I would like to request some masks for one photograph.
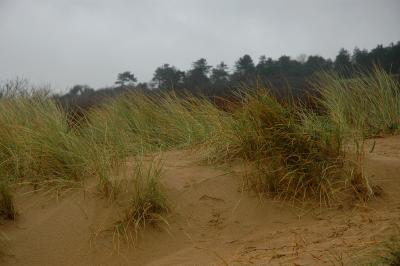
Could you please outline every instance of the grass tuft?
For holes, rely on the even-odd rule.
[[[149,225],[155,226],[158,222],[162,222],[168,225],[163,215],[168,212],[168,208],[166,199],[159,181],[162,171],[162,161],[157,158],[153,158],[149,161],[142,156],[137,156],[134,169],[133,170],[133,188],[132,195],[125,213],[121,221],[117,222],[115,226],[115,231],[114,238],[120,239],[121,234],[129,243],[129,240],[134,243],[139,230]],[[134,227],[135,235],[130,234],[128,228]]]
[[[135,227],[146,226],[146,224],[152,224],[156,221],[163,220],[160,215],[168,210],[165,197],[161,190],[161,186],[159,182],[162,170],[162,164],[161,160],[153,159],[149,162],[145,163],[143,159],[139,159],[136,163],[134,170],[134,192],[128,210],[124,219],[128,225],[132,223]]]

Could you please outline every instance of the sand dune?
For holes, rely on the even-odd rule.
[[[165,188],[171,210],[166,217],[168,225],[162,223],[156,228],[149,226],[140,233],[134,247],[122,239],[117,239],[112,226],[123,214],[124,200],[112,201],[101,196],[90,181],[82,188],[63,191],[57,199],[53,193],[31,192],[26,188],[17,189],[16,204],[20,214],[16,222],[2,222],[0,229],[7,239],[1,261],[3,265],[245,265],[252,263],[256,265],[338,265],[342,262],[348,266],[368,256],[381,241],[396,233],[400,224],[400,137],[377,138],[373,153],[368,153],[365,163],[366,173],[384,192],[367,204],[333,209],[322,208],[310,203],[301,207],[264,198],[244,189],[238,165],[215,167],[201,165],[195,153],[188,151],[171,151],[163,155],[165,161],[162,182]]]

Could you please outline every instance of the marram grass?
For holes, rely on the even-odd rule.
[[[397,133],[400,128],[400,85],[399,80],[384,71],[377,66],[375,70],[367,74],[360,74],[349,80],[343,79],[333,73],[326,73],[321,75],[315,85],[320,94],[320,100],[321,106],[326,112],[331,122],[341,126],[345,130],[355,131],[364,136],[371,136],[379,134]]]
[[[331,132],[319,125],[312,126],[324,130],[324,134],[314,134],[304,127],[310,127],[309,123],[317,122],[308,117],[306,121],[305,110],[300,106],[295,106],[291,104],[281,103],[265,89],[255,91],[242,94],[241,99],[242,104],[232,115],[232,124],[217,135],[209,140],[208,145],[212,150],[211,156],[212,160],[221,161],[238,157],[253,163],[253,173],[245,175],[251,186],[260,192],[267,193],[284,199],[295,200],[303,200],[309,198],[314,198],[325,204],[335,203],[337,192],[345,188],[347,183],[359,183],[359,165],[346,158],[341,141],[341,135]],[[213,148],[218,145],[218,149]]]
[[[93,176],[99,177],[110,173],[113,165],[109,162],[112,155],[106,151],[97,149],[92,139],[82,135],[69,127],[66,115],[51,98],[40,95],[17,95],[0,99],[0,182],[5,184],[12,183],[31,183],[35,185],[54,184],[79,184],[86,178]],[[9,198],[2,196],[3,200]]]
[[[337,192],[350,188],[370,196],[372,191],[368,182],[361,174],[361,162],[346,154],[346,148],[355,136],[367,136],[384,133],[396,133],[399,127],[400,107],[399,82],[378,68],[373,74],[361,75],[351,80],[344,80],[333,74],[323,74],[316,83],[320,96],[319,101],[321,110],[316,112],[295,104],[283,103],[274,98],[266,89],[251,89],[237,94],[237,101],[229,111],[220,109],[208,99],[189,95],[178,96],[173,93],[147,93],[135,91],[110,100],[101,106],[89,111],[79,125],[70,125],[67,114],[49,96],[38,94],[28,94],[14,95],[0,99],[0,178],[3,183],[27,181],[36,184],[58,182],[79,183],[90,177],[98,177],[100,190],[114,198],[116,190],[112,181],[128,157],[172,149],[195,148],[201,151],[205,159],[211,163],[226,162],[238,158],[253,165],[253,174],[248,176],[249,184],[260,192],[264,192],[286,199],[302,200],[306,198],[313,198],[328,204],[335,201]],[[141,197],[156,197],[150,193]],[[356,155],[363,153],[358,149]]]
[[[129,189],[132,191],[131,196],[128,201],[128,205],[122,219],[115,224],[114,237],[115,244],[119,245],[119,241],[122,237],[127,243],[135,243],[140,229],[150,225],[154,227],[159,221],[169,225],[164,217],[168,212],[169,208],[168,207],[167,200],[163,192],[162,186],[160,182],[160,178],[162,174],[162,159],[158,157],[144,157],[144,155],[139,155],[135,157],[134,166],[132,170],[131,177],[132,182],[130,182]],[[129,228],[133,228],[135,234],[132,234]]]
[[[266,192],[287,199],[296,199],[315,198],[327,205],[336,200],[336,192],[345,187],[349,188],[348,184],[355,184],[359,187],[367,185],[359,173],[360,165],[345,157],[342,135],[336,124],[329,122],[329,116],[325,117],[328,122],[321,123],[310,111],[298,105],[284,104],[275,99],[265,88],[237,94],[240,102],[235,109],[228,112],[221,110],[205,98],[179,97],[173,94],[155,94],[149,95],[133,92],[111,101],[101,108],[91,112],[88,117],[90,129],[100,145],[107,143],[113,146],[123,145],[124,155],[188,147],[196,147],[202,150],[205,158],[212,163],[226,162],[238,158],[251,162],[256,167],[250,183],[260,192]],[[363,192],[371,193],[371,188],[365,188]]]

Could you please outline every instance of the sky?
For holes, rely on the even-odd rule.
[[[214,0],[20,0],[0,0],[0,81],[21,77],[28,78],[34,85],[49,84],[57,91],[64,91],[76,84],[87,84],[96,88],[112,85],[118,73],[128,70],[133,72],[141,82],[150,81],[155,69],[166,62],[183,70],[189,69],[193,61],[203,57],[207,59],[209,64],[214,65],[222,61],[232,66],[239,57],[249,53],[257,63],[258,57],[262,55],[276,59],[282,55],[288,55],[296,59],[300,54],[313,55],[317,54],[326,57],[334,58],[340,48],[345,48],[352,51],[355,46],[368,49],[374,48],[378,44],[386,45],[400,41],[400,0]]]

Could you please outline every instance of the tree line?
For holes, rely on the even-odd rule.
[[[113,96],[125,91],[134,89],[166,91],[170,90],[181,91],[185,90],[193,94],[201,94],[207,96],[228,96],[235,88],[245,86],[251,87],[256,84],[269,83],[277,92],[289,86],[300,93],[307,89],[308,85],[307,79],[317,72],[324,71],[334,71],[345,78],[350,78],[358,71],[370,71],[374,66],[378,65],[389,73],[400,74],[400,41],[395,44],[393,43],[387,46],[379,45],[370,50],[355,48],[351,53],[345,49],[341,49],[333,60],[317,55],[306,56],[302,55],[296,59],[283,55],[277,59],[273,59],[264,55],[259,57],[256,63],[250,55],[244,55],[237,60],[231,70],[226,63],[221,62],[215,66],[210,66],[205,58],[201,58],[193,62],[190,69],[185,71],[167,63],[156,68],[151,82],[138,83],[135,74],[130,71],[119,73],[113,87],[96,90],[86,85],[75,85],[67,94],[57,97],[64,106],[77,105],[84,109],[93,105],[105,96]]]

